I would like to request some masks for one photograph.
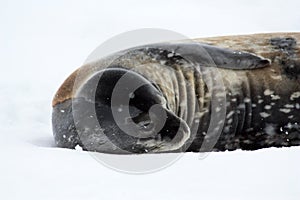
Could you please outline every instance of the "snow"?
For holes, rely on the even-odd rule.
[[[275,92],[268,89],[264,91],[264,95],[267,95],[265,96],[269,95],[273,95],[274,93]]]
[[[165,154],[138,156],[103,155],[103,158],[112,159],[116,161],[129,161],[148,159],[166,160],[179,157],[177,161],[162,169],[155,172],[138,175],[117,171],[102,164],[96,157],[85,151],[55,148],[51,130],[51,101],[58,87],[71,72],[82,64],[89,54],[100,44],[115,35],[130,30],[147,27],[163,28],[175,31],[192,38],[197,37],[264,32],[299,31],[300,27],[299,1],[287,2],[283,0],[274,1],[268,0],[238,1],[195,1],[169,2],[156,0],[144,2],[134,0],[120,1],[58,1],[31,1],[1,0],[0,5],[0,20],[1,24],[0,51],[1,56],[0,75],[0,125],[0,156],[2,160],[0,167],[0,199],[7,199],[132,199],[186,199],[190,198],[217,199],[300,199],[300,147],[278,149],[274,148],[250,152],[239,151],[219,153],[212,153],[206,156],[191,153],[170,156]]]
[[[293,100],[300,97],[300,92],[295,92],[291,95],[290,99]]]

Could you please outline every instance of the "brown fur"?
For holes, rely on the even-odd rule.
[[[275,49],[270,42],[270,39],[275,38],[293,37],[296,41],[300,41],[300,33],[268,33],[266,34],[240,35],[238,36],[229,36],[215,37],[199,39],[195,39],[195,41],[221,47],[234,49],[236,50],[249,52],[268,59],[272,61],[272,67],[270,68],[257,69],[254,74],[258,79],[263,79],[263,82],[267,82],[274,87],[279,87],[284,88],[283,82],[279,81],[277,85],[274,80],[264,78],[263,75],[267,73],[271,73],[275,75],[273,76],[279,75],[282,73],[280,69],[280,63],[276,63],[276,57],[282,57],[287,56],[285,52],[279,49]],[[58,104],[72,98],[74,93],[73,90],[78,71],[85,72],[85,68],[87,67],[86,73],[87,77],[92,71],[88,66],[90,65],[85,65],[73,72],[64,82],[56,93],[52,102],[53,107]],[[294,49],[294,56],[293,60],[298,63],[300,63],[300,46],[298,42]],[[85,78],[83,76],[82,80]],[[260,81],[256,82],[259,83]]]

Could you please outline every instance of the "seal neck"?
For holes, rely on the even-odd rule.
[[[175,66],[174,70],[176,78],[175,77],[176,82],[172,84],[174,93],[172,101],[167,100],[167,102],[175,102],[175,106],[169,106],[174,113],[179,117],[185,121],[190,128],[192,132],[197,132],[199,127],[199,123],[203,117],[203,113],[207,113],[209,109],[209,105],[205,103],[210,101],[206,99],[208,94],[207,88],[203,80],[201,72],[195,68],[195,66],[188,67],[184,67]]]

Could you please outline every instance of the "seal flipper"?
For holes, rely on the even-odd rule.
[[[251,69],[262,68],[270,65],[270,61],[266,59],[260,57],[246,52],[236,51],[229,49],[221,48],[213,46],[205,45],[203,45],[203,47],[207,52],[207,53],[211,58],[213,60],[217,67],[231,69]]]
[[[176,44],[168,43],[163,44],[157,44],[152,46],[154,46],[171,51],[200,65],[201,66],[210,67],[214,67],[230,69],[238,70],[249,69],[254,69],[266,67],[270,65],[270,60],[255,55],[250,53],[232,50],[231,49],[223,48],[218,47],[200,43],[180,43]]]

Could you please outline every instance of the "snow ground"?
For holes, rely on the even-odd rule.
[[[193,198],[216,199],[300,199],[300,148],[266,149],[253,152],[244,152],[240,151],[210,154],[205,160],[199,160],[199,155],[190,153],[186,154],[171,166],[155,173],[140,175],[133,175],[117,172],[104,166],[95,160],[89,153],[65,149],[54,148],[51,130],[51,100],[55,92],[64,79],[76,68],[80,66],[93,49],[106,40],[119,33],[139,28],[152,27],[172,30],[192,38],[197,37],[261,32],[300,31],[299,1],[238,1],[200,1],[164,2],[156,0],[144,2],[132,0],[124,1],[43,1],[8,1],[0,0],[0,22],[2,30],[0,34],[1,75],[0,86],[0,135],[0,156],[2,160],[0,167],[0,199],[7,199],[155,199],[184,199]],[[160,159],[168,156],[161,154],[155,156]]]

